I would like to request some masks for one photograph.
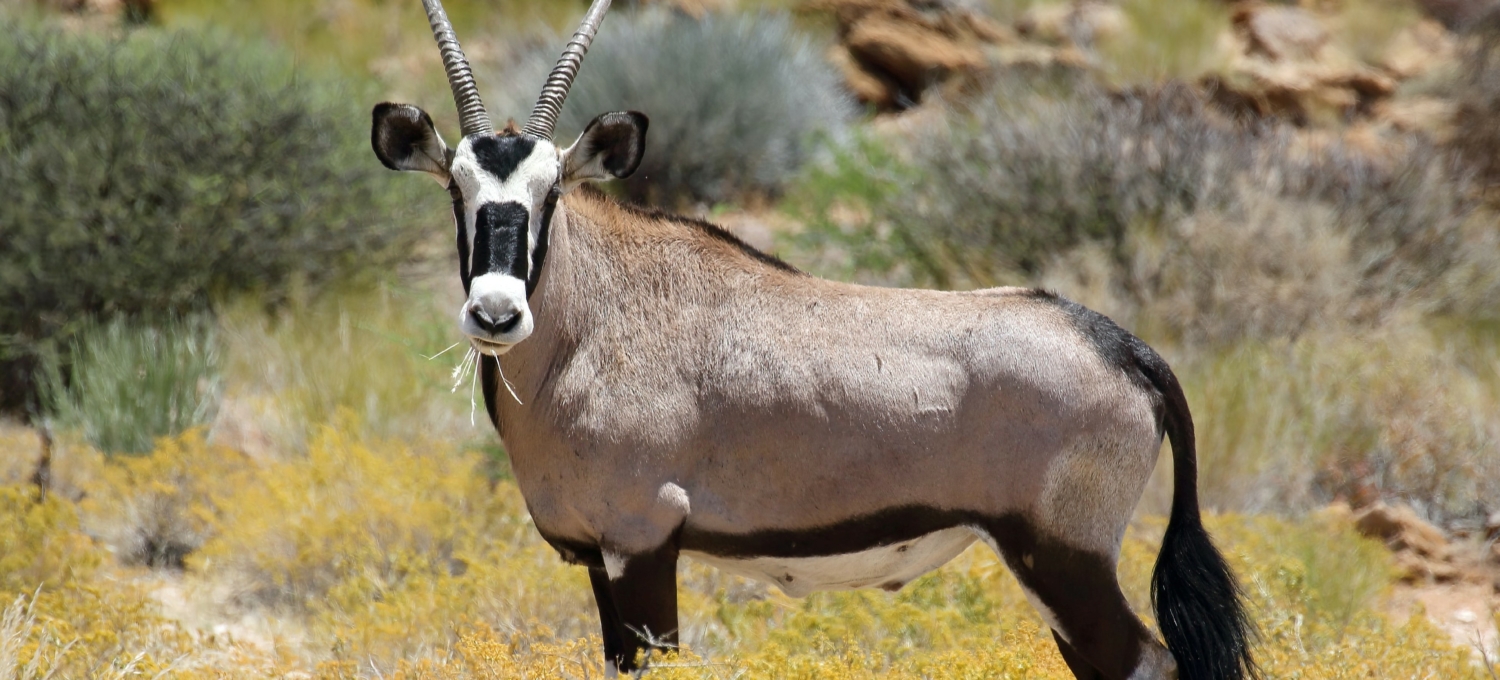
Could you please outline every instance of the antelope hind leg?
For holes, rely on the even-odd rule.
[[[1069,546],[1066,542],[1041,535],[1025,520],[1009,518],[992,523],[987,529],[991,543],[1015,575],[1034,606],[1051,627],[1065,661],[1079,680],[1164,680],[1176,677],[1175,664],[1169,652],[1161,645],[1130,608],[1116,581],[1114,557]]]

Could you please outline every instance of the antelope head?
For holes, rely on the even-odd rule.
[[[467,297],[459,312],[459,326],[479,352],[499,356],[530,335],[535,324],[527,301],[537,285],[548,239],[548,228],[559,197],[585,181],[627,177],[637,169],[643,154],[648,118],[637,112],[606,113],[595,118],[572,145],[562,150],[553,141],[554,129],[565,98],[611,0],[595,0],[548,78],[524,128],[495,132],[478,92],[473,75],[440,0],[423,0],[459,113],[462,137],[454,148],[447,145],[424,110],[408,104],[380,103],[373,110],[372,147],[382,163],[392,170],[425,172],[447,187],[453,201],[461,277]]]

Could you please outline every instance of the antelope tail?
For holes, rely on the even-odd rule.
[[[1152,578],[1152,599],[1164,643],[1176,659],[1180,680],[1240,680],[1260,677],[1249,646],[1256,633],[1244,607],[1243,595],[1229,566],[1212,541],[1201,520],[1197,490],[1197,465],[1193,422],[1181,386],[1169,366],[1153,351],[1138,341],[1135,347],[1136,363],[1164,399],[1164,429],[1171,441],[1174,467],[1174,496],[1167,528]]]

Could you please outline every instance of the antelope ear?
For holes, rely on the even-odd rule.
[[[644,142],[649,120],[643,113],[631,111],[602,114],[592,121],[574,144],[563,152],[563,191],[569,191],[585,181],[628,177],[637,169],[644,155]]]
[[[372,146],[379,160],[389,169],[403,171],[418,171],[427,173],[446,186],[449,180],[449,149],[437,132],[429,115],[418,107],[387,102],[376,105],[373,111]]]

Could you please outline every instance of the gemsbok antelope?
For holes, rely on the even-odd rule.
[[[820,280],[759,252],[711,224],[620,204],[582,183],[629,176],[641,161],[648,119],[636,111],[600,114],[567,149],[552,142],[556,119],[610,0],[596,0],[545,85],[524,128],[494,132],[461,49],[439,0],[423,0],[460,115],[462,138],[449,148],[421,108],[384,102],[373,109],[372,145],[390,169],[426,172],[447,187],[452,199],[465,300],[458,324],[480,357],[481,391],[538,531],[567,561],[588,566],[610,672],[638,670],[641,651],[677,641],[676,562],[683,555],[773,584],[794,597],[821,589],[899,588],[982,540],[1005,560],[1050,628],[1067,664],[1078,678],[1224,680],[1257,675],[1249,647],[1252,634],[1233,575],[1199,520],[1193,423],[1176,376],[1154,350],[1101,315],[1045,291],[1013,288],[960,292],[884,289]],[[1172,439],[1174,498],[1151,588],[1164,646],[1131,611],[1116,582],[1115,566],[1126,525],[1153,468],[1164,435]]]

